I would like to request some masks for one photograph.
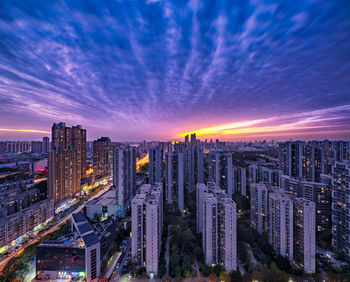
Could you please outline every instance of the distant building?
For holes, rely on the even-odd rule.
[[[234,181],[233,179],[234,190],[236,193],[240,193],[243,196],[247,196],[247,183],[246,168],[244,167],[236,167],[236,165],[233,169],[233,173]]]
[[[230,199],[235,191],[235,183],[234,169],[232,161],[232,153],[227,153],[220,151],[213,151],[209,153],[209,180],[218,184],[227,194]]]
[[[350,145],[350,141],[331,141],[326,140],[320,141],[303,142],[299,141],[280,143],[279,146],[279,155],[280,167],[284,174],[296,178],[304,178],[308,181],[313,182],[320,182],[320,178],[321,174],[331,174],[331,169],[335,161],[341,161],[349,159]]]
[[[189,143],[189,135],[185,135],[185,144],[188,145]]]
[[[190,146],[186,148],[185,153],[186,177],[185,175],[186,181],[186,185],[187,189],[190,193],[195,191],[195,187],[197,183],[203,183],[204,181],[204,162],[203,151],[198,147],[194,147]]]
[[[166,152],[165,155],[165,195],[166,201],[170,204],[176,204],[181,212],[184,210],[184,193],[186,180],[185,178],[186,174],[185,169],[185,162],[184,153],[180,152]]]
[[[163,148],[159,146],[155,147],[151,147],[149,150],[149,183],[152,184],[162,182],[163,178],[163,162],[164,158],[163,153]]]
[[[271,168],[266,166],[260,165],[250,165],[249,168],[249,183],[259,183],[261,182],[270,184],[274,186],[279,187],[280,185],[280,181],[282,174],[282,170],[280,170],[276,168]]]
[[[302,197],[309,200],[314,202],[316,205],[317,214],[316,212],[316,230],[319,232],[326,231],[331,229],[332,215],[332,191],[331,178],[330,176],[321,174],[320,176],[322,181],[326,183],[312,182],[306,181],[303,179],[297,179],[284,175],[281,178],[281,187],[284,191],[293,193],[297,197]]]
[[[118,208],[118,216],[125,217],[127,211],[130,205],[132,199],[136,192],[136,151],[134,147],[129,146],[114,148],[113,167],[113,183],[116,190],[116,196]]]
[[[140,188],[140,194],[135,195],[132,201],[131,208],[132,238],[132,253],[133,261],[137,263],[140,266],[145,266],[148,274],[152,274],[157,275],[158,271],[159,258],[161,246],[161,239],[163,219],[163,188],[161,183],[157,183],[153,185],[145,184]]]
[[[34,153],[39,153],[43,152],[43,143],[40,141],[32,141],[31,144],[31,152]]]
[[[268,189],[265,184],[250,184],[250,192],[251,214],[251,223],[252,227],[256,229],[260,235],[261,234],[268,231],[268,198],[269,193]]]
[[[94,141],[93,142],[93,167],[94,175],[97,177],[103,177],[110,176],[111,174],[111,157],[112,157],[110,152],[111,148],[110,144],[111,142],[110,138],[106,137],[101,137],[101,138]]]
[[[31,142],[27,141],[4,141],[0,142],[0,153],[17,153],[30,152],[31,150]]]
[[[302,177],[302,162],[303,144],[305,143],[301,142],[297,141],[298,142],[290,142],[280,143],[279,146],[279,155],[280,167],[284,175],[286,175],[294,177]]]
[[[195,147],[196,146],[197,146],[196,134],[194,133],[192,134],[191,135],[191,139],[190,143],[191,141],[191,146]]]
[[[47,153],[48,153],[48,152],[50,148],[50,141],[49,137],[43,137],[42,146],[42,152]]]

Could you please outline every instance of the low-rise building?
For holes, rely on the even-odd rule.
[[[38,279],[50,280],[63,279],[85,279],[89,281],[100,279],[101,269],[101,261],[108,255],[108,248],[112,245],[116,238],[117,219],[111,219],[93,224],[89,223],[83,213],[80,212],[72,215],[72,233],[65,235],[53,240],[47,240],[38,245],[36,249],[36,274]]]
[[[104,193],[104,194],[97,198],[92,200],[85,204],[86,210],[86,215],[89,219],[93,219],[96,216],[104,218],[106,218],[110,216],[117,216],[118,208],[116,200],[116,190],[112,189]]]

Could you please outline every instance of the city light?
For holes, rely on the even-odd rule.
[[[140,159],[137,159],[136,164],[136,169],[138,172],[141,168],[141,167],[149,163],[149,154],[146,155]]]

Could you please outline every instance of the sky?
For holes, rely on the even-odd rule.
[[[92,140],[105,135],[117,141],[163,140],[182,139],[186,133],[196,132],[200,139],[218,138],[222,140],[287,139],[350,139],[350,6],[348,0],[260,1],[197,1],[128,0],[104,1],[34,1],[1,0],[0,5],[0,140],[17,139],[35,140],[49,135],[52,123],[61,121],[70,126],[80,124],[87,129],[88,139]]]

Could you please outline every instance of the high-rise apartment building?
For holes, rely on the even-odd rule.
[[[93,142],[93,167],[94,175],[97,177],[103,177],[110,176],[111,174],[111,145],[110,147],[111,142],[110,138],[106,137],[101,137],[101,138],[94,141]]]
[[[272,246],[276,253],[281,255],[287,258],[292,262],[293,258],[293,204],[291,199],[281,194],[277,193],[269,193],[269,242]]]
[[[0,142],[0,153],[17,153],[30,152],[31,148],[31,142],[27,141],[4,141]]]
[[[234,169],[232,161],[232,154],[219,151],[214,151],[209,153],[209,180],[218,184],[227,194],[229,198],[232,198],[233,193],[235,192],[234,183],[235,179],[234,174]]]
[[[306,273],[316,273],[316,217],[315,219],[316,212],[316,207],[315,203],[311,201],[304,198],[296,198],[293,200],[294,220],[294,233],[293,237],[294,245],[293,255],[294,257],[294,263],[299,267],[303,268]]]
[[[114,148],[113,167],[113,183],[116,189],[116,193],[118,209],[118,216],[124,217],[127,211],[130,204],[131,200],[135,194],[136,190],[136,151],[134,147],[130,146]]]
[[[189,135],[185,135],[185,144],[188,145],[189,143]]]
[[[155,147],[151,147],[149,150],[149,184],[153,184],[157,182],[162,182],[163,176],[163,161],[164,157],[163,148],[159,146]]]
[[[73,197],[81,191],[81,177],[85,176],[86,168],[86,130],[81,128],[81,126],[71,127],[66,127],[65,123],[55,123],[52,127],[52,139],[51,150],[48,154],[48,184],[49,196],[54,200],[55,204],[69,197]]]
[[[163,217],[163,188],[161,183],[157,183],[153,185],[145,184],[140,189],[140,194],[137,194],[132,200],[131,206],[132,226],[132,253],[133,261],[137,263],[140,266],[145,266],[148,274],[152,274],[157,275],[158,271],[159,258],[161,246],[161,240]]]
[[[350,142],[346,141],[330,141],[326,140],[322,141],[300,142],[302,141],[279,143],[279,153],[280,167],[285,175],[297,178],[301,177],[306,179],[307,181],[316,182],[320,182],[320,178],[321,174],[327,174],[331,175],[331,169],[335,161],[349,160],[350,154],[349,156],[350,148]]]
[[[249,183],[257,183],[262,182],[270,184],[274,186],[279,187],[280,185],[280,181],[282,174],[282,170],[281,170],[277,168],[271,168],[266,166],[260,165],[250,165],[249,168]]]
[[[50,147],[50,141],[49,137],[43,137],[42,146],[42,152],[47,153],[49,151]]]
[[[192,134],[191,135],[191,146],[195,147],[196,146],[197,146],[196,134],[194,133]]]
[[[48,152],[48,194],[49,198],[53,199],[55,204],[63,201],[68,198],[76,196],[81,190],[81,183],[80,172],[79,167],[77,161],[78,157],[77,154],[77,150],[71,149],[54,149]]]
[[[32,141],[31,144],[31,152],[34,153],[38,153],[42,152],[42,147],[43,145],[41,141]]]
[[[197,183],[203,183],[204,179],[204,166],[203,168],[204,163],[203,154],[202,150],[198,147],[194,147],[190,146],[185,149],[186,155],[185,153],[186,161],[186,185],[187,189],[190,193],[195,191],[195,187]]]
[[[350,145],[350,141],[330,141],[332,149],[333,147],[337,153],[336,156],[337,161],[349,160]]]
[[[350,194],[350,161],[337,161],[333,167],[333,178],[332,201],[332,244],[335,250],[340,254],[348,261],[350,262]]]
[[[180,152],[165,152],[165,187],[166,193],[165,191],[165,196],[167,203],[172,204],[176,204],[181,212],[184,210],[184,192],[186,180],[185,178],[186,174],[185,167],[185,158],[184,153]]]
[[[280,143],[279,146],[279,155],[280,167],[283,172],[284,175],[288,175],[294,177],[301,177],[302,175],[302,162],[303,146],[304,142],[297,141],[295,142],[290,142]]]
[[[247,183],[246,168],[244,167],[238,167],[234,166],[233,169],[233,191],[242,195],[243,196],[247,196]]]
[[[72,127],[72,143],[73,147],[77,150],[78,165],[80,166],[80,172],[81,178],[86,176],[87,165],[86,162],[86,130],[81,128],[83,127],[79,125]]]
[[[316,230],[319,232],[326,231],[331,229],[332,200],[332,191],[331,180],[330,176],[321,174],[320,175],[322,182],[310,182],[303,179],[297,178],[299,179],[294,178],[284,175],[281,178],[281,187],[284,191],[293,193],[297,197],[302,197],[315,203],[316,205]]]
[[[237,257],[236,244],[237,240],[236,233],[236,204],[222,192],[216,193],[204,193],[202,207],[202,228],[203,250],[205,258],[205,264],[210,265],[223,264],[227,272],[232,271],[237,269]]]
[[[77,151],[77,164],[79,171],[81,177],[85,177],[86,173],[86,130],[79,125],[71,127],[66,127],[65,123],[59,122],[61,123],[54,123],[52,127],[52,136],[51,149],[54,150],[73,150],[73,149]]]
[[[203,212],[203,205],[204,195],[209,192],[209,190],[207,186],[203,183],[198,183],[196,186],[196,220],[197,232],[200,233],[202,232],[203,228],[202,224]]]
[[[219,186],[214,182],[208,182],[206,186],[204,183],[197,183],[196,188],[196,218],[197,232],[200,233],[203,231],[203,207],[204,195],[207,193],[217,194],[222,191]]]
[[[250,191],[251,213],[251,223],[252,227],[256,229],[260,235],[261,234],[268,231],[268,195],[269,191],[265,184],[259,183],[261,184],[250,184]]]

